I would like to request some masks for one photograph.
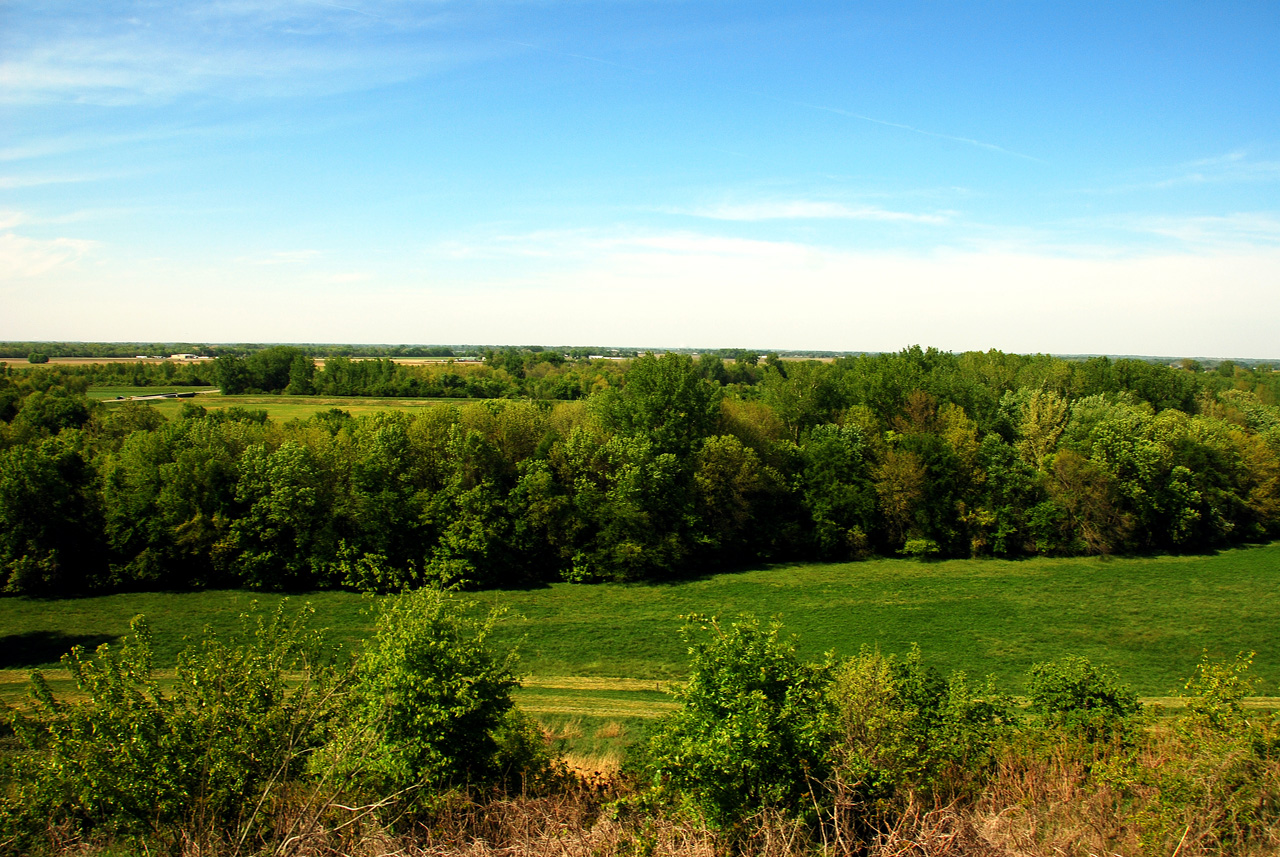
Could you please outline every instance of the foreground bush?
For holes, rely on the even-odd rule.
[[[1031,713],[1047,725],[1065,729],[1091,741],[1129,734],[1140,708],[1136,694],[1108,668],[1094,665],[1085,657],[1069,656],[1057,661],[1034,664],[1028,674],[1027,689]]]
[[[526,717],[515,709],[510,695],[517,685],[514,652],[498,652],[490,642],[496,615],[477,618],[468,612],[474,605],[457,603],[438,589],[418,589],[386,602],[358,665],[348,733],[365,742],[362,756],[333,759],[338,767],[351,768],[365,788],[381,795],[413,789],[432,791],[450,787],[490,788],[503,785],[519,789],[526,776],[535,779],[549,777],[551,760],[536,729]]]
[[[302,773],[308,754],[322,744],[348,676],[325,658],[319,636],[305,628],[309,610],[288,618],[282,608],[271,614],[246,615],[242,633],[231,640],[206,639],[181,653],[172,689],[163,691],[153,672],[150,632],[140,616],[117,652],[103,644],[92,658],[78,647],[62,659],[85,701],[58,700],[41,674],[32,676],[31,709],[11,718],[17,736],[30,751],[18,759],[0,822],[7,836],[22,839],[41,832],[45,824],[91,833],[160,833],[165,838],[224,831],[243,839],[271,822],[260,813],[270,796]]]
[[[835,807],[846,816],[844,824],[851,825],[850,812],[870,821],[898,803],[904,794],[923,795],[946,802],[967,795],[991,768],[996,742],[1011,732],[1015,719],[1012,703],[989,686],[982,695],[975,695],[962,672],[947,679],[923,662],[920,651],[915,647],[903,658],[867,650],[841,664],[829,689],[837,710],[839,729],[831,750],[834,776],[829,786],[835,797]]]
[[[648,748],[647,776],[659,793],[698,812],[714,825],[731,825],[760,810],[773,809],[795,817],[809,814],[814,807],[814,787],[826,778],[831,730],[830,708],[824,690],[830,676],[827,667],[802,663],[791,640],[782,638],[779,624],[763,625],[755,619],[723,626],[713,618],[691,635],[691,665],[689,682],[678,694],[682,708],[667,720]]]
[[[1132,730],[1126,737],[1116,733],[1089,744],[1063,729],[1029,727],[1005,750],[996,773],[971,811],[975,817],[989,818],[989,838],[1017,854],[1052,854],[1227,855],[1266,857],[1280,852],[1280,732],[1274,712],[1245,711],[1238,693],[1247,683],[1247,657],[1231,663],[1204,662],[1188,685],[1187,711]],[[1217,720],[1206,712],[1234,711],[1229,719]]]
[[[1028,707],[1021,710],[990,686],[974,691],[961,674],[944,680],[915,649],[902,657],[866,651],[843,662],[805,663],[775,623],[705,621],[690,633],[692,672],[678,708],[639,751],[635,779],[615,780],[569,777],[509,699],[515,680],[512,659],[488,644],[492,621],[442,593],[423,591],[388,602],[359,661],[329,657],[302,615],[252,613],[234,639],[202,641],[182,654],[172,685],[156,681],[145,624],[139,621],[118,651],[103,646],[92,659],[78,649],[65,659],[85,700],[58,700],[37,676],[28,709],[8,716],[16,735],[0,738],[0,854],[242,854],[453,855],[841,855],[945,857],[1083,857],[1096,854],[1258,857],[1280,853],[1280,726],[1275,715],[1251,708],[1250,655],[1223,663],[1205,659],[1187,685],[1188,707],[1173,715],[1142,714],[1114,673],[1075,657],[1033,667],[1028,679]],[[17,736],[25,750],[4,746]]]
[[[494,652],[487,639],[493,621],[469,619],[466,609],[438,591],[421,590],[388,602],[366,654],[355,660],[325,648],[321,635],[308,628],[309,608],[290,616],[283,605],[271,614],[252,611],[233,639],[206,638],[181,652],[172,683],[156,678],[147,624],[140,616],[118,650],[104,645],[91,657],[78,647],[62,660],[85,699],[58,700],[41,674],[33,674],[29,706],[6,714],[23,752],[0,752],[0,849],[26,853],[58,833],[74,841],[138,837],[169,850],[194,841],[209,849],[302,839],[328,826],[384,825],[418,811],[449,790],[457,801],[500,787],[555,781],[552,759],[539,732],[512,706],[513,655]]]
[[[1274,854],[1280,849],[1280,733],[1273,715],[1250,717],[1242,701],[1254,687],[1247,677],[1248,658],[1221,665],[1206,660],[1190,683],[1187,712],[1166,722],[1143,720],[1136,697],[1109,669],[1075,657],[1033,666],[1027,680],[1028,707],[1021,711],[990,685],[975,693],[961,673],[945,679],[924,663],[918,649],[901,658],[868,651],[839,664],[804,664],[775,628],[750,620],[733,624],[705,623],[712,638],[693,641],[690,683],[681,694],[682,708],[665,721],[643,760],[649,792],[691,825],[702,825],[710,854],[724,848],[746,853],[790,843],[775,853],[1010,854]]]

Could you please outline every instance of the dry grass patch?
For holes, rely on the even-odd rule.
[[[547,737],[553,741],[562,740],[570,740],[582,737],[583,731],[580,719],[574,718],[554,726],[549,727],[545,725],[542,726],[542,730]]]
[[[595,737],[603,739],[616,739],[622,737],[625,733],[625,727],[617,721],[610,721],[597,728],[595,732]]]
[[[524,710],[536,715],[583,716],[602,718],[643,718],[648,719],[660,717],[677,709],[679,704],[672,702],[656,702],[644,700],[633,701],[614,699],[605,699],[575,698],[571,700],[553,700],[541,701],[520,699],[520,707]]]
[[[621,769],[623,758],[622,753],[614,751],[595,754],[570,752],[564,755],[564,761],[569,770],[581,777],[610,779],[618,775]]]

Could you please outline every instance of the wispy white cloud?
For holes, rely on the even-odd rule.
[[[130,147],[142,143],[179,139],[185,137],[205,137],[217,134],[231,134],[261,133],[265,130],[260,119],[256,122],[240,123],[233,129],[216,126],[182,127],[170,125],[156,125],[127,133],[82,133],[45,136],[34,135],[29,138],[0,149],[0,162],[17,162],[41,159],[76,153],[89,149],[99,149],[111,147]]]
[[[1221,216],[1162,217],[1145,216],[1130,219],[1124,223],[1130,229],[1174,239],[1189,245],[1238,245],[1251,246],[1280,244],[1280,215],[1269,212],[1237,213]]]
[[[1247,161],[1248,155],[1245,150],[1236,150],[1224,154],[1197,159],[1187,162],[1182,166],[1195,168],[1212,167],[1218,167],[1237,164]]]
[[[341,272],[335,272],[321,276],[320,281],[327,284],[338,285],[348,285],[372,282],[375,278],[375,273],[368,271],[343,271]]]
[[[50,101],[121,105],[170,100],[186,93],[215,91],[225,96],[342,92],[409,78],[448,64],[457,54],[398,37],[433,27],[440,22],[440,4],[280,2],[176,2],[124,7],[118,13],[64,2],[61,9],[33,11],[16,3],[6,14],[22,23],[0,38],[0,101],[19,104]]]
[[[943,224],[950,221],[955,212],[917,213],[891,210],[875,206],[852,206],[837,202],[806,200],[791,200],[748,203],[728,203],[673,212],[709,219],[753,222],[758,221],[811,219],[820,220],[857,220],[930,224]]]
[[[82,173],[70,172],[68,173],[36,173],[25,175],[18,174],[0,176],[0,189],[15,189],[62,184],[72,184],[97,181],[118,177],[118,175]]]
[[[432,249],[433,254],[450,260],[467,261],[508,258],[543,259],[559,263],[576,264],[613,253],[635,253],[708,254],[742,257],[761,253],[772,254],[782,247],[795,247],[803,251],[803,245],[786,242],[713,235],[691,231],[653,231],[620,226],[611,228],[589,229],[543,230],[443,242]]]
[[[835,107],[785,99],[779,99],[800,107],[839,115],[865,122],[907,131],[916,134],[951,141],[1034,162],[1043,163],[1042,159],[992,143],[968,137],[929,130],[903,123],[886,120]]]
[[[0,280],[11,279],[16,280],[41,276],[54,270],[74,263],[98,246],[98,242],[89,240],[68,238],[35,239],[7,231],[0,234]]]
[[[1159,170],[1155,176],[1134,181],[1125,181],[1114,184],[1081,189],[1081,193],[1113,194],[1140,191],[1153,191],[1200,185],[1236,183],[1267,183],[1280,181],[1280,160],[1262,159],[1252,157],[1242,149],[1221,155],[1192,160]]]
[[[1152,183],[1151,187],[1156,189],[1190,185],[1232,182],[1269,182],[1280,181],[1280,161],[1258,160],[1245,159],[1242,155],[1227,158],[1209,159],[1188,163],[1179,174]]]

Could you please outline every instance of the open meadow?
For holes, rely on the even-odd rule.
[[[211,411],[233,407],[266,411],[270,419],[281,421],[296,419],[306,420],[318,413],[337,408],[356,416],[388,410],[420,410],[442,402],[458,403],[458,399],[428,399],[278,395],[222,395],[210,388],[188,387],[94,387],[89,390],[89,397],[102,401],[110,407],[121,401],[116,397],[148,396],[170,393],[198,393],[194,397],[177,399],[148,399],[143,402],[169,417],[178,413],[185,403],[194,403]]]
[[[963,670],[976,679],[994,676],[1004,691],[1018,694],[1029,665],[1073,653],[1110,666],[1147,699],[1177,697],[1204,652],[1219,660],[1253,650],[1261,694],[1274,698],[1280,674],[1280,543],[1223,551],[1218,555],[924,562],[890,559],[854,563],[785,565],[660,584],[553,585],[521,590],[483,591],[465,597],[505,610],[498,629],[498,643],[518,647],[527,680],[517,699],[577,752],[595,756],[635,738],[644,722],[673,708],[669,689],[686,674],[686,646],[679,633],[688,614],[776,617],[799,638],[800,652],[813,659],[828,651],[847,656],[866,646],[900,654],[917,643],[926,661],[944,672]],[[134,614],[146,614],[154,633],[158,667],[171,667],[185,637],[206,629],[229,632],[253,600],[272,606],[284,595],[235,591],[135,593],[62,600],[0,598],[0,700],[19,702],[30,667],[52,668],[71,645],[93,646],[121,638]],[[372,627],[373,598],[347,591],[290,595],[292,604],[310,603],[333,641],[355,650]],[[54,689],[69,690],[65,675],[52,670]]]

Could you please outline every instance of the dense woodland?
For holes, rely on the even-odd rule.
[[[589,361],[529,350],[492,351],[481,364],[404,365],[387,360],[327,359],[322,367],[298,348],[278,347],[195,365],[143,364],[6,368],[0,378],[0,578],[8,593],[54,594],[121,589],[223,586],[288,589],[343,586],[387,591],[436,580],[486,587],[530,585],[548,581],[647,580],[778,560],[850,560],[873,554],[953,557],[1203,550],[1280,534],[1280,373],[1224,363],[1213,369],[1101,358],[1079,361],[993,352],[954,354],[919,348],[819,362],[645,355],[631,361]],[[141,402],[98,404],[84,396],[90,384],[134,384],[218,383],[225,392],[466,398],[480,400],[358,417],[333,408],[304,421],[273,422],[261,411],[188,405],[171,421]]]

